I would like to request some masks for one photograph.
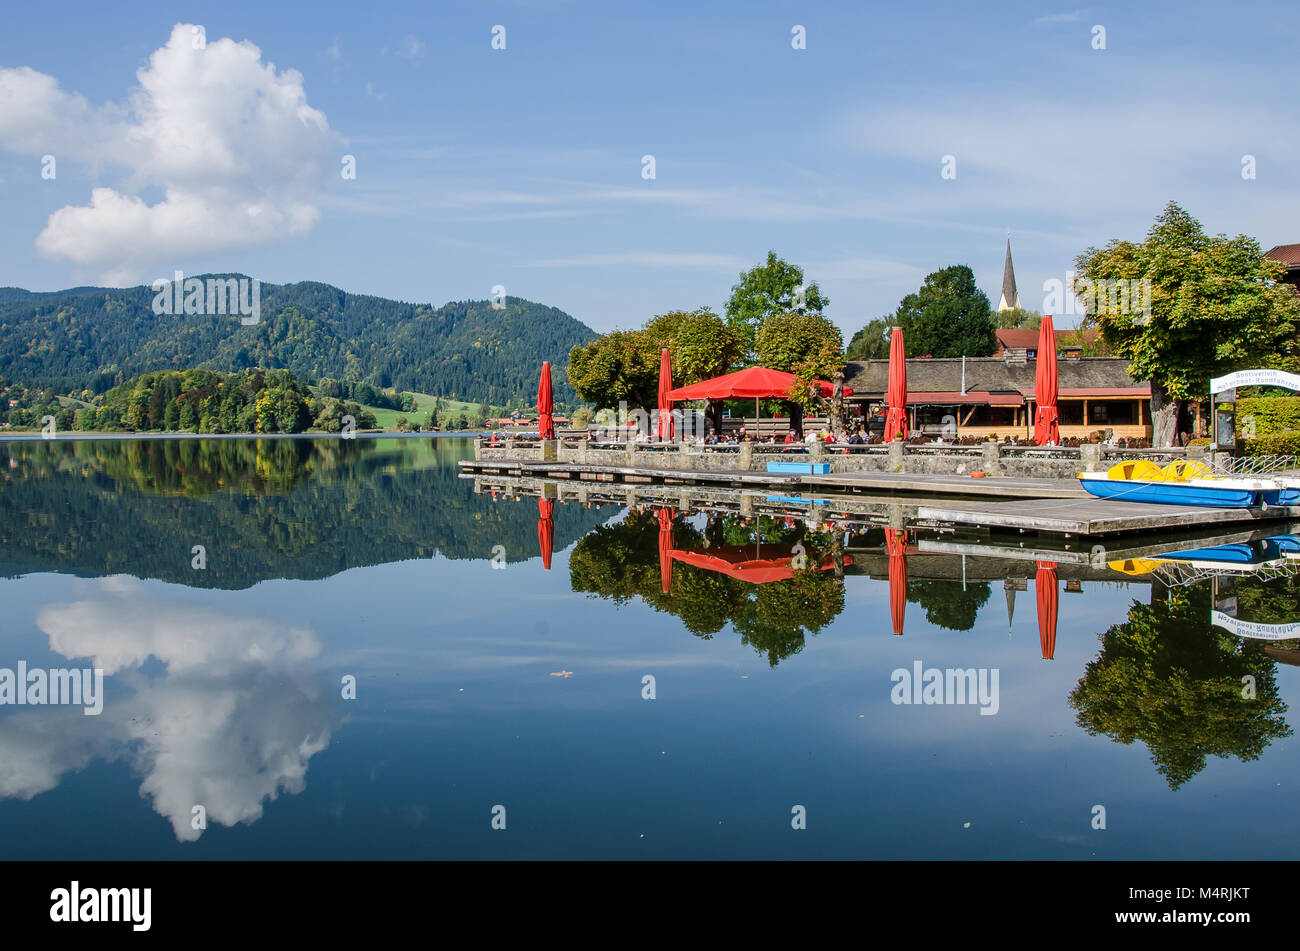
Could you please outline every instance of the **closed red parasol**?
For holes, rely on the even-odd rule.
[[[903,635],[906,603],[907,585],[906,549],[907,539],[906,531],[886,528],[885,532],[886,548],[888,555],[888,568],[890,607],[894,635]]]
[[[670,590],[672,577],[672,532],[674,512],[670,507],[659,508],[657,513],[659,528],[658,548],[661,573],[661,589],[664,594],[668,594]]]
[[[1034,436],[1037,445],[1058,445],[1060,440],[1057,404],[1059,380],[1054,329],[1051,315],[1043,316],[1040,324],[1035,377],[1035,400],[1037,404]]]
[[[539,434],[541,439],[555,439],[555,434],[554,424],[552,416],[554,410],[551,375],[549,362],[543,362],[537,400]]]
[[[906,440],[908,433],[906,412],[907,396],[907,381],[903,332],[901,328],[894,328],[891,337],[888,379],[886,398],[888,409],[885,428],[884,441],[889,442],[899,439]]]
[[[550,570],[551,566],[554,532],[553,514],[554,500],[539,498],[538,503],[539,516],[538,525],[538,540],[544,569]]]
[[[1059,604],[1059,588],[1057,572],[1057,563],[1052,562],[1038,561],[1035,582],[1041,646],[1043,659],[1053,660],[1056,639]]]
[[[658,438],[665,440],[671,440],[675,434],[672,416],[673,401],[668,395],[672,389],[670,351],[665,347],[661,352],[660,371],[658,390]]]

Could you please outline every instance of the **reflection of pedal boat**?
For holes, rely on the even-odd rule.
[[[1217,476],[1198,461],[1178,460],[1161,468],[1149,460],[1129,460],[1113,466],[1105,472],[1085,472],[1080,474],[1081,485],[1089,493],[1100,498],[1138,502],[1226,507],[1248,507],[1259,504],[1270,505],[1294,504],[1300,502],[1300,486],[1294,479],[1242,478]]]

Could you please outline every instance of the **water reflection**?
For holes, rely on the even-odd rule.
[[[45,707],[21,710],[0,719],[0,797],[29,799],[58,785],[64,776],[84,769],[94,761],[125,761],[140,780],[139,791],[171,825],[178,841],[197,841],[207,822],[228,826],[259,820],[267,801],[304,790],[309,761],[327,747],[342,718],[337,696],[314,665],[321,646],[314,631],[159,599],[128,578],[105,579],[95,597],[45,606],[35,619],[54,654],[103,670],[114,696],[99,717],[85,718],[78,708]]]
[[[917,656],[929,663],[1002,666],[1008,702],[979,729],[980,743],[1015,754],[1019,732],[1057,716],[1056,731],[1034,755],[1081,751],[1091,735],[1116,756],[1133,744],[1132,771],[1180,792],[1207,787],[1207,763],[1256,761],[1288,737],[1285,665],[1300,662],[1300,539],[1252,530],[1210,539],[1129,538],[1104,557],[1048,542],[962,536],[935,526],[868,518],[832,507],[812,515],[741,509],[741,494],[714,489],[708,498],[630,496],[625,504],[594,504],[595,488],[577,482],[503,479],[478,493],[455,467],[468,445],[420,440],[192,440],[108,443],[0,444],[0,572],[27,601],[21,617],[55,656],[105,669],[111,701],[98,719],[61,707],[0,709],[0,798],[31,801],[104,761],[129,768],[143,797],[183,843],[203,835],[191,819],[198,804],[215,827],[261,822],[270,802],[302,795],[332,757],[353,756],[334,776],[329,807],[343,810],[342,773],[371,776],[375,765],[339,739],[358,730],[396,771],[413,769],[409,743],[432,737],[425,764],[457,748],[470,770],[538,725],[535,749],[589,732],[589,722],[620,723],[604,756],[616,756],[636,730],[621,683],[607,695],[581,693],[597,670],[671,670],[683,704],[682,680],[699,676],[695,722],[723,703],[739,720],[763,715],[712,670],[758,659],[768,684],[781,686],[782,716],[800,736],[794,747],[776,722],[736,755],[737,762],[814,743],[836,752],[823,763],[916,758],[918,776],[965,725],[899,719],[870,706],[870,683]],[[336,671],[342,656],[387,672],[365,680],[366,700],[386,712],[398,696],[419,714],[404,734],[345,718]],[[845,710],[872,733],[841,747],[836,718]],[[438,816],[432,776],[411,783],[416,806]],[[1034,602],[1015,627],[1016,595],[1033,584]],[[208,546],[208,569],[191,568],[194,544]],[[524,673],[534,663],[546,692],[534,693]],[[336,584],[301,585],[371,565]],[[91,576],[92,582],[41,577],[51,571]],[[489,782],[519,781],[508,762]],[[590,789],[609,778],[587,765]],[[911,796],[944,786],[917,781]],[[492,696],[476,710],[469,696]]]

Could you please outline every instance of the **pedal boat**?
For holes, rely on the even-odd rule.
[[[1124,501],[1180,505],[1246,508],[1256,506],[1300,504],[1300,486],[1292,479],[1246,478],[1216,475],[1198,461],[1175,460],[1162,468],[1149,460],[1128,460],[1111,467],[1106,472],[1084,472],[1079,476],[1083,489],[1096,497]]]

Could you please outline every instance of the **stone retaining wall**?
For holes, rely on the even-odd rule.
[[[1010,447],[993,441],[976,446],[950,447],[906,445],[898,442],[846,454],[822,444],[809,444],[807,454],[764,451],[763,444],[741,443],[735,451],[707,451],[697,446],[675,444],[660,448],[647,448],[630,442],[626,447],[594,448],[582,441],[550,440],[542,442],[506,440],[495,445],[481,439],[476,441],[475,459],[483,460],[552,461],[560,463],[652,469],[677,469],[715,472],[730,471],[764,472],[769,461],[804,462],[829,462],[831,472],[881,472],[959,474],[981,471],[990,476],[1064,478],[1075,478],[1083,470],[1103,469],[1123,458],[1148,457],[1161,464],[1175,458],[1201,459],[1207,455],[1203,449],[1122,451],[1104,444],[1086,444],[1077,448]]]

